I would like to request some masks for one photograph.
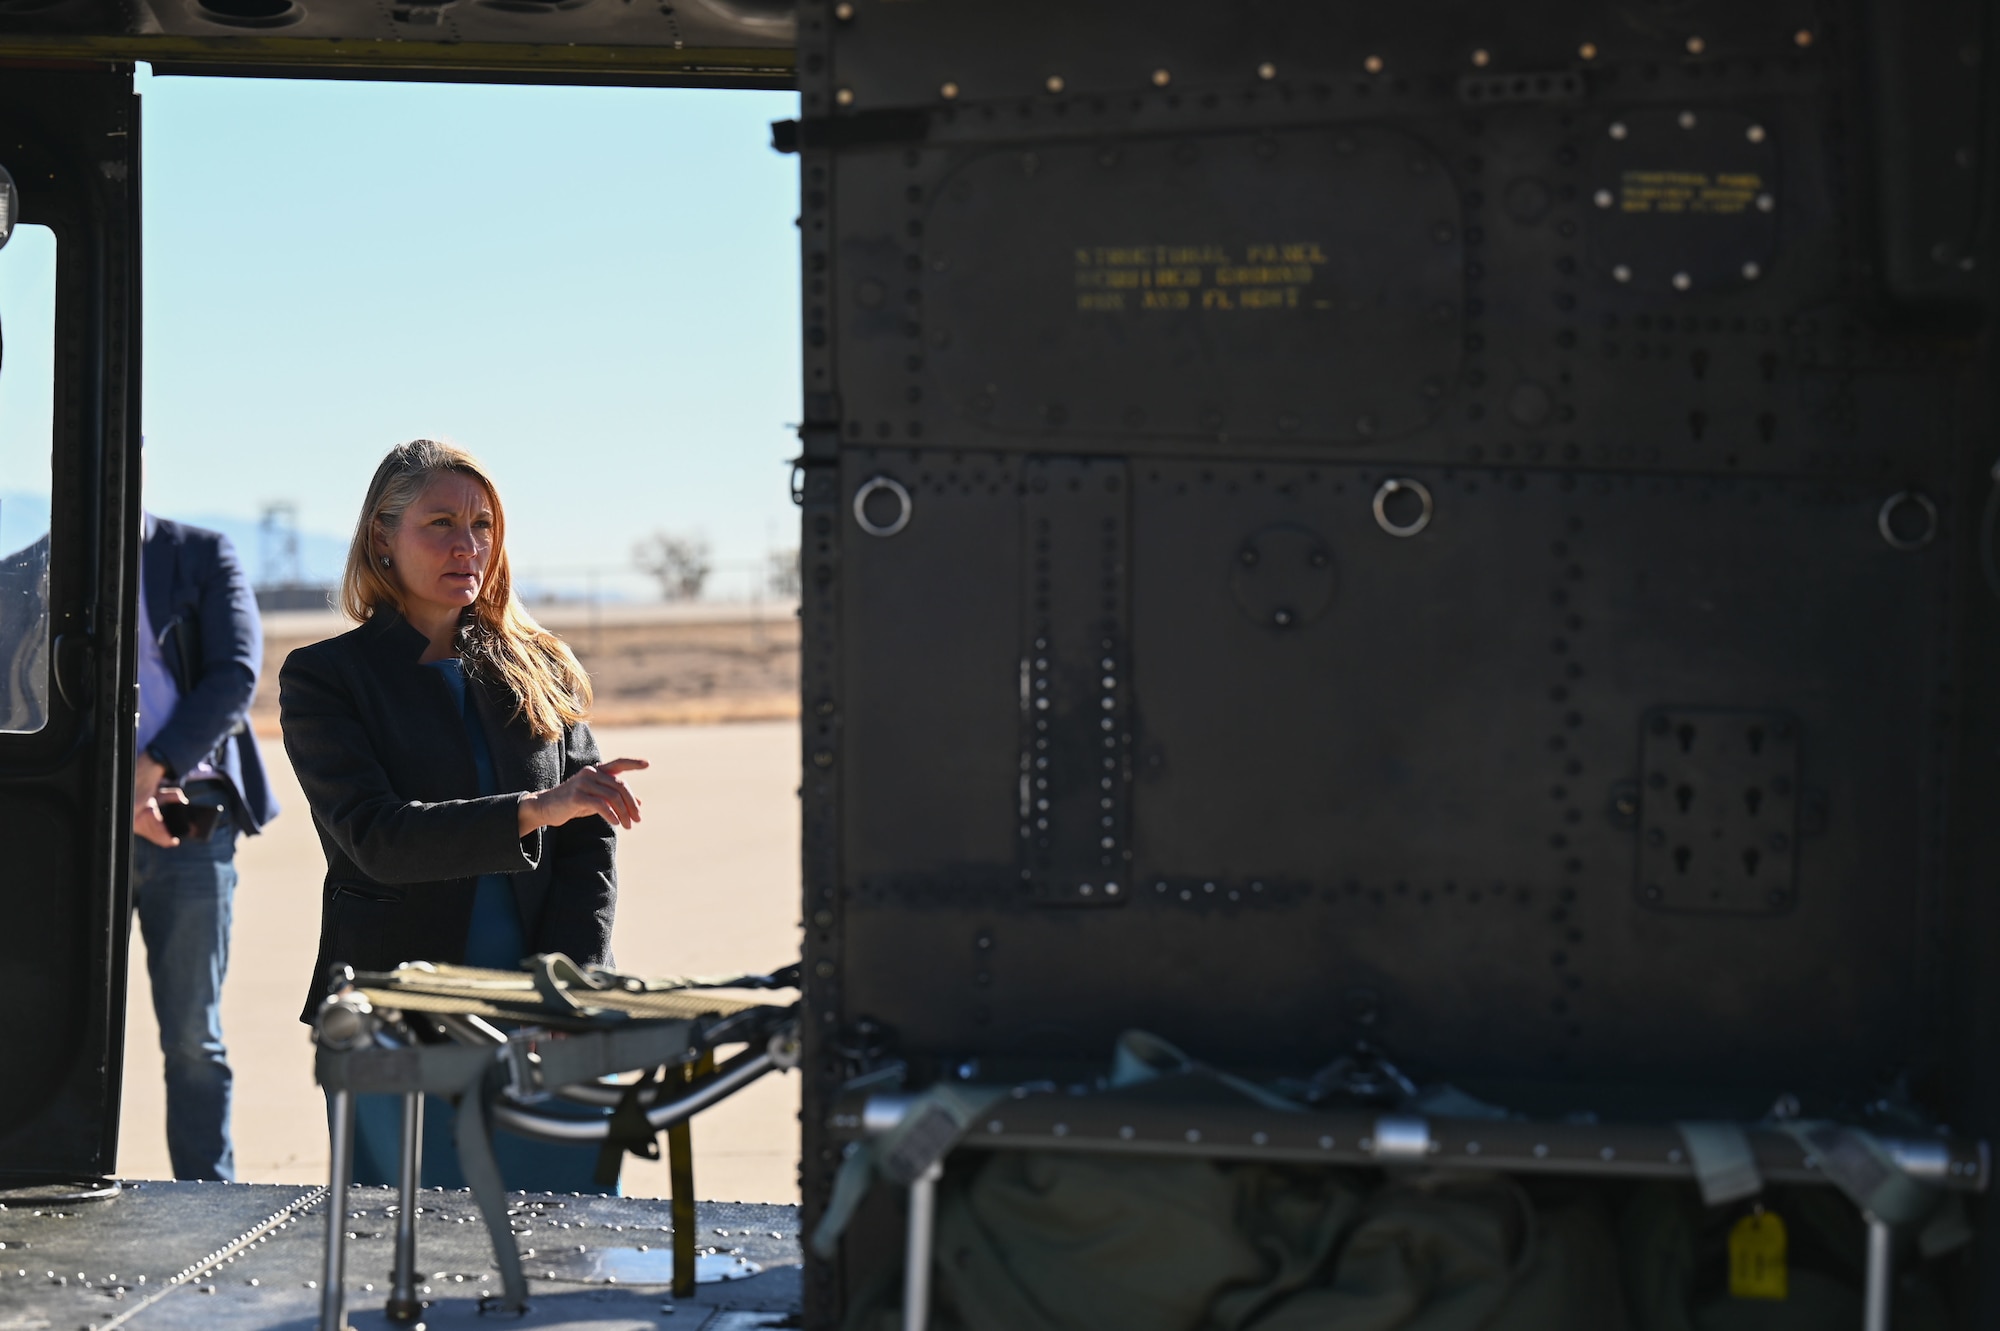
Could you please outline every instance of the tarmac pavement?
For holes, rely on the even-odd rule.
[[[619,967],[642,975],[770,971],[799,956],[799,731],[795,722],[751,722],[728,725],[612,727],[597,731],[605,755],[649,758],[652,768],[628,777],[644,806],[645,822],[621,836],[619,915],[613,942]],[[323,858],[303,798],[276,736],[260,737],[283,813],[264,833],[240,844],[232,953],[223,999],[225,1036],[235,1074],[234,1135],[240,1181],[259,1183],[322,1183],[327,1173],[324,1099],[312,1080],[308,1030],[297,1021],[315,961]],[[694,1121],[697,1195],[725,1201],[797,1203],[799,1078],[791,1073],[770,1075]],[[171,1178],[165,1144],[162,1076],[142,943],[133,929],[122,1127],[117,1172],[127,1178]],[[628,1158],[624,1178],[627,1195],[665,1197],[669,1192],[666,1164]]]

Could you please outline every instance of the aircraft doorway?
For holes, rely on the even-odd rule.
[[[276,672],[289,649],[349,626],[323,609],[370,472],[390,444],[440,434],[474,451],[494,472],[505,498],[516,581],[532,611],[570,643],[594,678],[600,744],[654,762],[633,780],[648,820],[621,838],[617,963],[640,974],[767,968],[797,954],[795,517],[784,462],[796,449],[798,320],[795,164],[768,149],[768,122],[794,115],[795,97],[777,93],[139,77],[146,134],[146,503],[150,512],[226,532],[264,603],[265,669],[251,717],[284,812],[242,847],[223,1024],[235,1078],[234,1133],[239,1179],[323,1183],[327,1171],[324,1111],[297,1005],[312,965],[324,860],[277,731]],[[798,1078],[772,1077],[705,1117],[694,1133],[702,1194],[761,1201],[795,1201]],[[143,952],[134,934],[119,1171],[130,1177],[169,1177],[159,1056]],[[667,1165],[629,1160],[627,1193],[666,1196]]]

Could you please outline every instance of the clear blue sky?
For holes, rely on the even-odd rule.
[[[517,568],[628,567],[633,540],[657,529],[706,536],[720,560],[760,560],[770,546],[797,543],[787,475],[799,414],[796,160],[770,151],[768,122],[796,114],[792,94],[147,77],[143,72],[147,506],[166,516],[254,518],[265,501],[297,502],[303,528],[345,540],[373,466],[388,445],[419,435],[445,435],[476,451],[499,475]]]

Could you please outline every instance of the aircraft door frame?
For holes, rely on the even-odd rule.
[[[140,326],[139,111],[129,63],[0,69],[0,160],[18,184],[20,225],[49,227],[56,239],[49,532],[39,555],[24,551],[39,591],[16,596],[15,642],[28,644],[21,673],[38,699],[0,740],[0,943],[0,1027],[9,1048],[9,1076],[0,1079],[0,1181],[106,1176],[115,1168],[123,1047],[130,885],[130,792],[136,697],[135,636],[140,517],[138,451]],[[0,345],[0,393],[6,392],[4,348]],[[43,602],[47,627],[29,621]]]

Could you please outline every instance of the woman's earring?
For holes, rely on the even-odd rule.
[[[391,557],[387,555],[381,556],[381,565],[384,569],[391,567]]]

